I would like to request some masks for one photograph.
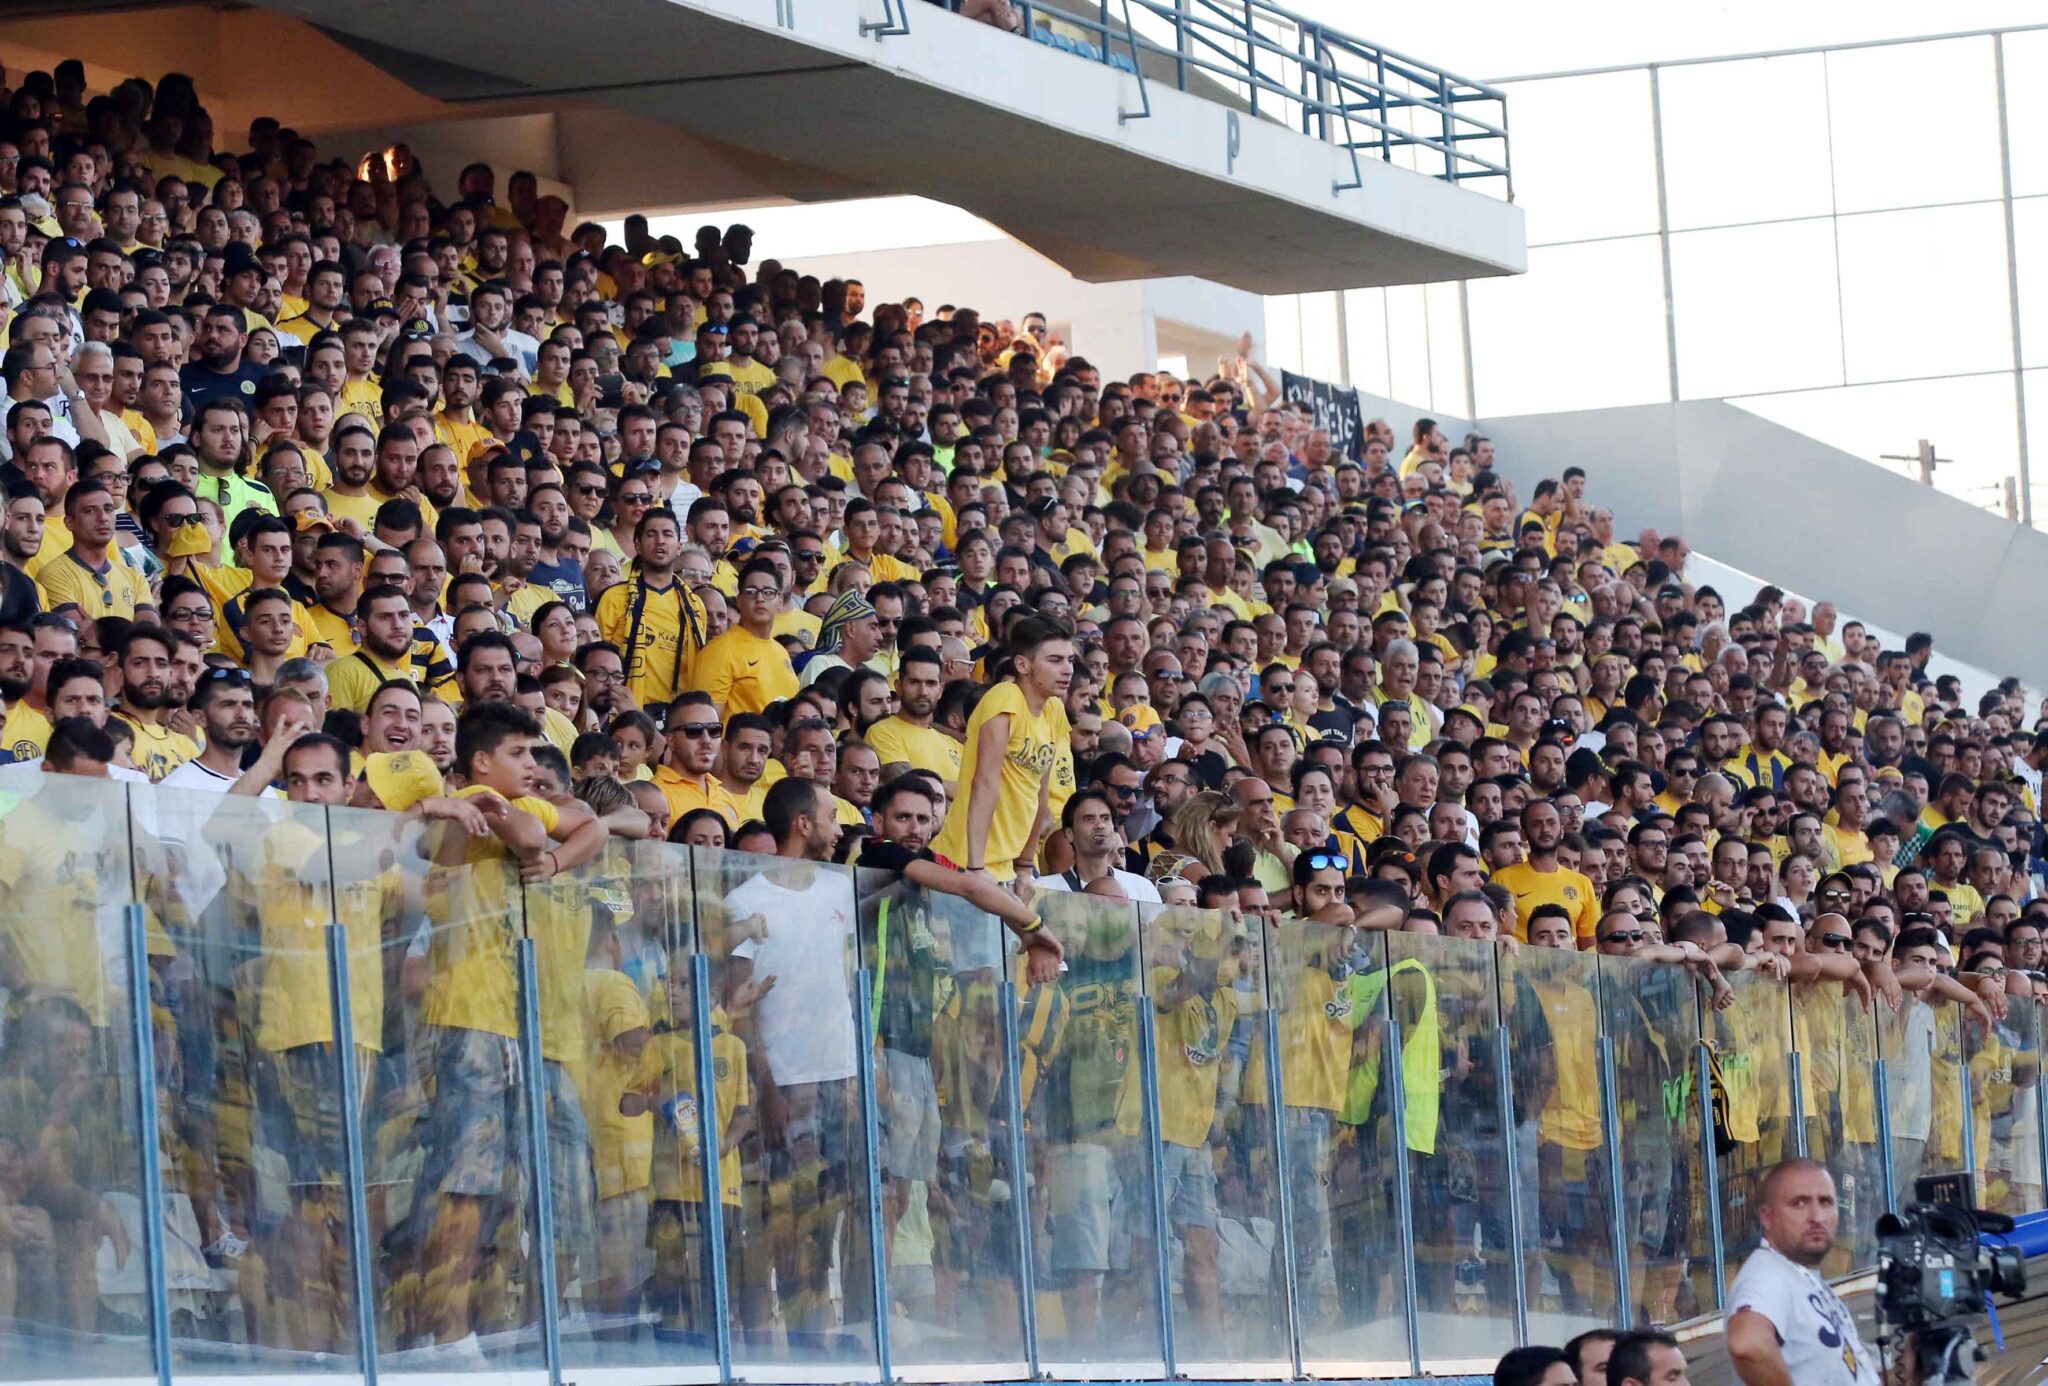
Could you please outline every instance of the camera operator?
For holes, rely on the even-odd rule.
[[[1818,1270],[1834,1246],[1839,1217],[1834,1181],[1822,1163],[1805,1157],[1782,1160],[1766,1174],[1761,1188],[1759,1213],[1763,1244],[1744,1265],[1731,1288],[1725,1341],[1737,1378],[1746,1386],[1875,1386],[1881,1380],[1878,1359],[1861,1344],[1852,1315]]]

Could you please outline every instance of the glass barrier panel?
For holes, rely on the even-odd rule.
[[[0,1249],[0,1319],[8,1323],[0,1380],[153,1376],[142,1201],[144,1147],[139,1132],[132,972],[128,952],[131,887],[130,817],[123,785],[12,766],[0,774],[0,1212],[12,1230]],[[182,1154],[176,1103],[187,1084],[179,1069],[172,989],[181,956],[153,908],[146,915],[160,1140],[151,1152],[170,1179]],[[165,1247],[175,1308],[210,1292],[214,1284],[189,1200],[169,1201],[156,1232]]]
[[[1792,1122],[1790,1067],[1791,1040],[1789,991],[1784,983],[1756,971],[1724,973],[1733,998],[1725,1008],[1709,1006],[1701,1018],[1724,1096],[1715,1105],[1726,1117],[1717,1119],[1717,1162],[1726,1283],[1731,1286],[1742,1262],[1762,1241],[1756,1213],[1762,1176],[1796,1148]]]
[[[379,882],[402,900],[397,917],[381,929],[376,963],[352,969],[352,1023],[359,1046],[378,1045],[359,1108],[371,1236],[380,1374],[504,1371],[542,1366],[539,1266],[532,1182],[537,1165],[524,1105],[533,1085],[521,1059],[518,943],[525,925],[516,860],[494,832],[472,833],[459,822],[337,806],[329,811],[330,849],[336,883]],[[365,998],[358,972],[381,980],[382,998]]]
[[[2015,1184],[2015,1128],[2023,1082],[2031,1088],[2039,1039],[2032,1031],[2033,1007],[2028,999],[2007,997],[2006,1014],[1986,1024],[1979,1015],[1964,1013],[1961,1019],[1969,1073],[1978,1207],[2006,1213],[2025,1211]],[[2028,1179],[2039,1178],[2037,1165]]]
[[[891,1360],[896,1370],[1001,1381],[1029,1374],[1022,1325],[1017,1208],[1026,1191],[1014,1165],[1001,996],[1013,940],[1003,922],[955,895],[919,887],[885,870],[858,871],[862,958],[872,981],[866,997],[876,1037],[878,1156],[883,1181]]]
[[[1096,897],[1047,891],[1032,903],[1066,948],[1067,969],[1056,984],[1027,988],[1020,1000],[1019,1036],[1026,1103],[1028,1178],[1037,1293],[1035,1306],[1041,1370],[1048,1376],[1148,1379],[1164,1372],[1156,1274],[1152,1166],[1136,1105],[1142,1092],[1137,1032],[1142,991],[1136,908]]]
[[[689,962],[696,943],[689,851],[662,841],[611,836],[588,862],[523,888],[526,929],[534,944],[541,1037],[540,1083],[549,1166],[555,1283],[564,1368],[678,1366],[715,1374],[716,1349],[702,1260],[704,1184],[694,1103],[697,1082]]]
[[[1806,1155],[1824,1164],[1835,1177],[1835,1197],[1841,1209],[1841,1234],[1822,1268],[1832,1278],[1867,1262],[1858,1258],[1858,1239],[1868,1239],[1868,1230],[1857,1232],[1850,1211],[1868,1208],[1868,1173],[1863,1165],[1876,1148],[1873,1140],[1853,1140],[1851,1136],[1870,1116],[1870,1072],[1857,1079],[1851,1043],[1851,1020],[1860,1014],[1869,1023],[1861,1001],[1830,980],[1792,986],[1792,1043],[1798,1051],[1806,1128]]]
[[[1501,1008],[1509,1028],[1514,1066],[1516,1131],[1513,1148],[1522,1194],[1523,1262],[1529,1304],[1528,1329],[1530,1342],[1562,1342],[1589,1328],[1610,1325],[1618,1312],[1610,1162],[1598,1052],[1601,1022],[1595,957],[1575,950],[1526,946],[1499,958]]]
[[[861,1096],[861,1063],[856,1024],[857,914],[852,871],[818,862],[693,848],[698,944],[710,960],[712,992],[745,1046],[753,1121],[740,1130],[741,1203],[726,1223],[729,1310],[735,1374],[757,1380],[873,1380],[879,1369],[869,1210],[870,1155]]]
[[[387,924],[395,930],[403,901],[395,882],[380,874],[338,882],[333,875],[324,806],[225,794],[217,789],[137,789],[136,876],[177,954],[165,977],[173,1043],[167,1083],[165,1189],[171,1218],[192,1217],[198,1241],[169,1240],[211,1282],[202,1286],[172,1272],[173,1368],[182,1372],[357,1372],[360,1356],[341,1100],[344,1072],[367,1091],[378,1053],[376,1025],[365,1025],[349,1054],[337,1049],[327,948],[338,907],[349,943],[354,1008],[373,1015],[382,1004],[377,952]]]
[[[1876,1109],[1875,1070],[1878,1012],[1890,1008],[1881,996],[1867,1005],[1857,995],[1845,994],[1841,998],[1842,1026],[1842,1082],[1840,1092],[1842,1143],[1835,1169],[1843,1223],[1835,1255],[1847,1257],[1843,1271],[1874,1266],[1876,1259],[1875,1223],[1885,1210],[1883,1158]]]
[[[1214,1377],[1228,1373],[1260,1377],[1290,1374],[1292,1357],[1280,1241],[1280,1191],[1274,1168],[1276,1129],[1266,1093],[1249,1094],[1244,1082],[1252,1035],[1264,1028],[1266,966],[1263,933],[1232,913],[1142,904],[1137,912],[1158,1071],[1157,1117],[1173,1301],[1176,1368],[1183,1376]],[[1128,1082],[1119,1114],[1125,1132],[1140,1129]]]
[[[2012,1026],[2019,1042],[2013,1073],[2014,1092],[2009,1137],[2009,1200],[2005,1210],[2013,1214],[2041,1211],[2044,1206],[2043,1142],[2041,1138],[2041,1066],[2047,1034],[2048,1012],[2040,996],[2011,997]]]
[[[1396,1137],[1388,1019],[1397,1000],[1407,1021],[1414,1019],[1426,990],[1414,967],[1390,977],[1385,934],[1288,918],[1268,927],[1267,972],[1277,1030],[1301,1346],[1305,1369],[1312,1375],[1406,1375],[1410,1367],[1407,1278],[1398,1222]],[[1255,1037],[1245,1090],[1269,1091],[1263,1035]],[[1425,1049],[1404,1033],[1420,1062]]]
[[[1884,1104],[1889,1124],[1893,1207],[1902,1207],[1915,1201],[1914,1184],[1938,1159],[1936,1151],[1937,1060],[1942,1018],[1953,1020],[1953,1004],[1929,1001],[1923,994],[1908,991],[1897,1011],[1881,1005],[1876,1015],[1878,1051],[1885,1064]]]
[[[1964,1073],[1964,1021],[1962,1009],[1954,1003],[1931,1004],[1933,1027],[1933,1049],[1929,1066],[1931,1079],[1930,1136],[1921,1158],[1920,1176],[1963,1172],[1968,1167],[1963,1143]],[[1896,1185],[1900,1202],[1916,1201],[1912,1181],[1900,1179]]]
[[[1620,1219],[1629,1259],[1628,1323],[1676,1323],[1714,1310],[1713,1266],[1711,1237],[1704,1209],[1706,1190],[1698,1089],[1699,1006],[1694,972],[1680,964],[1601,954],[1597,957],[1604,1028],[1612,1049],[1624,1203]]]
[[[1432,1371],[1484,1370],[1514,1343],[1513,1251],[1504,1191],[1509,1188],[1509,1133],[1502,1129],[1499,1087],[1499,997],[1494,944],[1481,940],[1394,933],[1387,940],[1396,977],[1395,1002],[1407,1001],[1414,1014],[1403,1016],[1404,1051],[1418,1045],[1441,1056],[1432,1067],[1416,1059],[1403,1070],[1408,1082],[1409,1199],[1415,1234],[1419,1329],[1422,1357]]]

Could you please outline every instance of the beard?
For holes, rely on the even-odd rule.
[[[11,704],[17,702],[26,695],[32,685],[29,680],[0,679],[0,698]]]
[[[170,704],[171,696],[167,684],[159,684],[152,690],[146,684],[123,688],[123,700],[125,704],[138,710],[149,711],[159,710]]]

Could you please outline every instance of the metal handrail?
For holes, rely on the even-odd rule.
[[[1269,0],[1121,0],[1123,13],[1113,20],[1109,0],[1097,0],[1090,15],[1074,0],[1012,0],[1022,16],[1024,36],[1046,42],[1074,35],[1096,62],[1121,65],[1125,55],[1140,84],[1141,111],[1119,111],[1120,123],[1150,112],[1146,80],[1171,80],[1176,89],[1214,97],[1215,88],[1244,101],[1252,115],[1281,121],[1345,151],[1353,163],[1351,180],[1333,182],[1333,195],[1363,186],[1362,155],[1393,163],[1404,150],[1425,151],[1443,162],[1432,175],[1454,183],[1498,178],[1507,199],[1513,196],[1505,92],[1301,16]],[[1170,28],[1170,43],[1137,28],[1132,12]],[[1470,147],[1498,142],[1498,152]],[[1474,104],[1497,107],[1482,117]]]

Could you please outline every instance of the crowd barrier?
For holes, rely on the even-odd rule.
[[[1373,1376],[1484,1368],[1507,1347],[1613,1324],[1713,1312],[1756,1235],[1752,1206],[1761,1170],[1800,1150],[1828,1161],[1842,1188],[1842,1273],[1871,1261],[1870,1225],[1924,1173],[1973,1170],[1986,1204],[2017,1213],[2043,1206],[2042,1013],[2028,1001],[1988,1030],[1947,1005],[1869,1011],[1840,992],[1743,975],[1719,1009],[1684,970],[1614,958],[1126,904],[1086,894],[1039,897],[1070,961],[1057,985],[1028,985],[993,917],[878,872],[616,839],[585,868],[527,887],[491,844],[417,818],[15,772],[0,785],[0,1379],[364,1378],[477,1371],[582,1383]]]

